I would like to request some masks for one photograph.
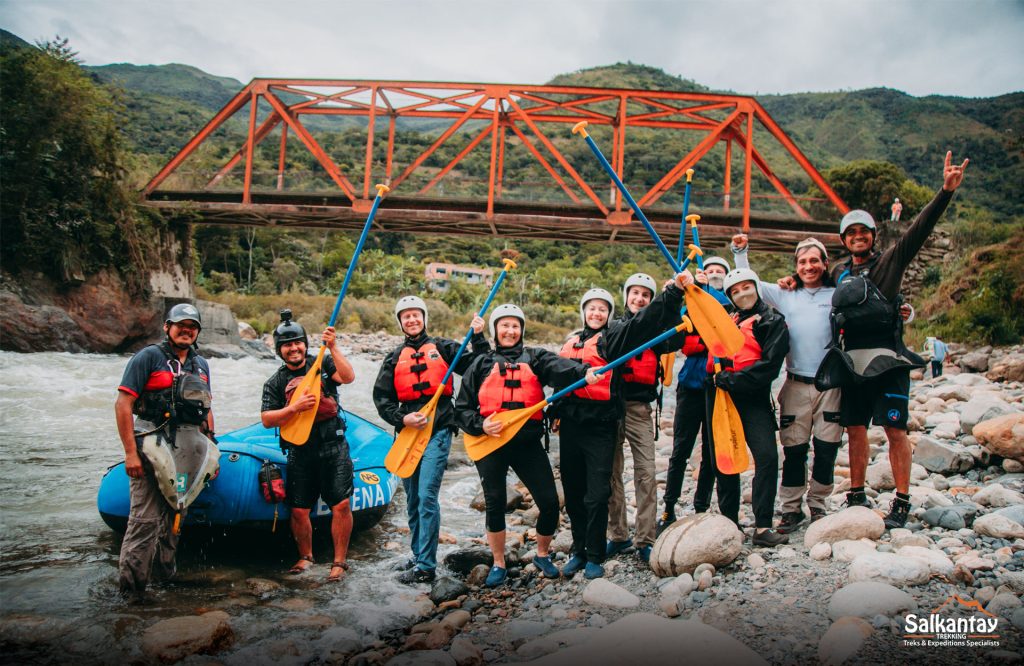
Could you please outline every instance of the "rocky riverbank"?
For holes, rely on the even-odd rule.
[[[291,584],[246,580],[247,589],[217,612],[189,622],[189,633],[201,625],[207,652],[222,646],[232,616],[251,604],[271,603],[290,608],[288,624],[308,628],[309,642],[280,638],[224,655],[226,664],[252,660],[258,652],[296,663],[413,664],[473,665],[537,660],[541,663],[677,663],[681,655],[714,659],[721,663],[915,663],[1016,662],[1024,643],[1024,384],[1003,379],[1024,367],[1024,352],[1018,347],[992,352],[987,375],[959,371],[969,355],[962,353],[940,378],[915,381],[911,398],[911,437],[915,445],[911,492],[914,508],[906,529],[886,531],[881,519],[894,495],[884,433],[873,427],[868,483],[875,509],[841,507],[849,481],[848,454],[840,452],[831,515],[792,534],[788,545],[765,549],[750,547],[750,472],[744,474],[743,533],[717,514],[685,515],[657,540],[650,567],[628,551],[607,562],[605,579],[543,579],[529,562],[534,553],[536,510],[525,487],[509,488],[509,585],[493,591],[481,586],[491,560],[479,534],[442,534],[443,574],[433,585],[407,589],[408,627],[382,629],[371,639],[340,625],[309,602],[288,598]],[[940,619],[995,619],[995,628],[940,646],[927,644],[938,633],[907,626],[908,614],[925,617],[934,611]],[[671,414],[664,414],[657,465],[663,483],[669,451]],[[166,653],[156,646],[163,628],[149,629],[149,656],[175,659],[178,642],[170,639]],[[564,519],[554,544],[559,564],[565,561],[571,539]],[[358,345],[388,349],[393,341],[373,337],[343,341],[355,351]],[[626,455],[627,499],[632,520],[631,459]],[[468,464],[458,446],[451,467]],[[384,547],[404,551],[402,534]],[[693,478],[687,478],[683,500],[692,496]]]

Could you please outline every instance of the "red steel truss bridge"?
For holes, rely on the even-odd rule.
[[[255,78],[215,115],[143,188],[144,203],[190,223],[360,230],[377,182],[390,186],[374,225],[380,231],[599,242],[651,243],[647,235],[580,137],[571,135],[572,126],[582,120],[651,222],[671,247],[678,236],[686,170],[694,168],[690,213],[701,214],[702,239],[720,243],[741,229],[750,232],[754,246],[785,251],[810,233],[833,245],[837,218],[848,210],[803,153],[753,97],[721,94],[552,86],[389,81]],[[820,194],[815,198],[795,195],[813,185]]]

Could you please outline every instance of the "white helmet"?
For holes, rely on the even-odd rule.
[[[713,257],[708,257],[703,260],[703,265],[705,269],[710,265],[715,264],[719,265],[723,267],[727,273],[732,269],[727,261],[727,260],[722,257],[716,256],[711,256]]]
[[[580,301],[580,314],[584,327],[586,324],[584,310],[585,306],[590,300],[599,299],[604,301],[608,304],[609,310],[608,318],[610,322],[614,315],[614,303],[613,296],[607,290],[600,288],[591,288],[583,295]]]
[[[732,302],[732,296],[729,294],[731,287],[746,281],[753,281],[758,298],[762,297],[759,277],[754,271],[748,268],[736,268],[728,273],[724,279],[723,290]]]
[[[489,319],[489,329],[491,338],[496,338],[496,324],[498,320],[508,317],[514,317],[520,320],[522,331],[522,335],[525,336],[525,325],[526,321],[524,312],[519,306],[509,303],[498,305],[491,313]]]
[[[419,296],[409,295],[400,298],[395,304],[394,313],[401,327],[400,315],[402,311],[409,309],[419,309],[423,314],[424,329],[427,329],[428,317],[428,313],[426,304]]]
[[[850,226],[857,224],[863,225],[874,232],[878,230],[874,218],[866,210],[856,209],[847,213],[841,220],[839,233],[841,237]]]
[[[657,285],[655,281],[650,275],[642,273],[636,273],[627,278],[623,287],[623,301],[626,302],[629,289],[634,286],[640,286],[650,290],[652,299],[657,293]]]

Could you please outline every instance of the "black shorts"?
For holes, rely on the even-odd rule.
[[[304,509],[312,509],[320,496],[328,506],[333,507],[351,496],[353,492],[353,467],[347,442],[344,438],[337,441],[289,448],[287,464],[286,501],[290,507]]]
[[[864,426],[875,425],[903,430],[907,430],[909,403],[910,375],[908,370],[894,370],[872,380],[859,384],[844,387],[841,392],[840,403],[840,424],[844,426]]]

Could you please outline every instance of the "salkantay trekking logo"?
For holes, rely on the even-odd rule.
[[[977,600],[966,600],[954,594],[927,615],[909,614],[904,618],[904,628],[903,645],[910,647],[924,646],[931,647],[996,647],[1000,645],[997,629],[999,620],[997,616],[985,610]],[[950,616],[950,612],[960,609],[960,607],[974,611],[971,615]],[[956,602],[943,616],[939,614],[947,605]]]

